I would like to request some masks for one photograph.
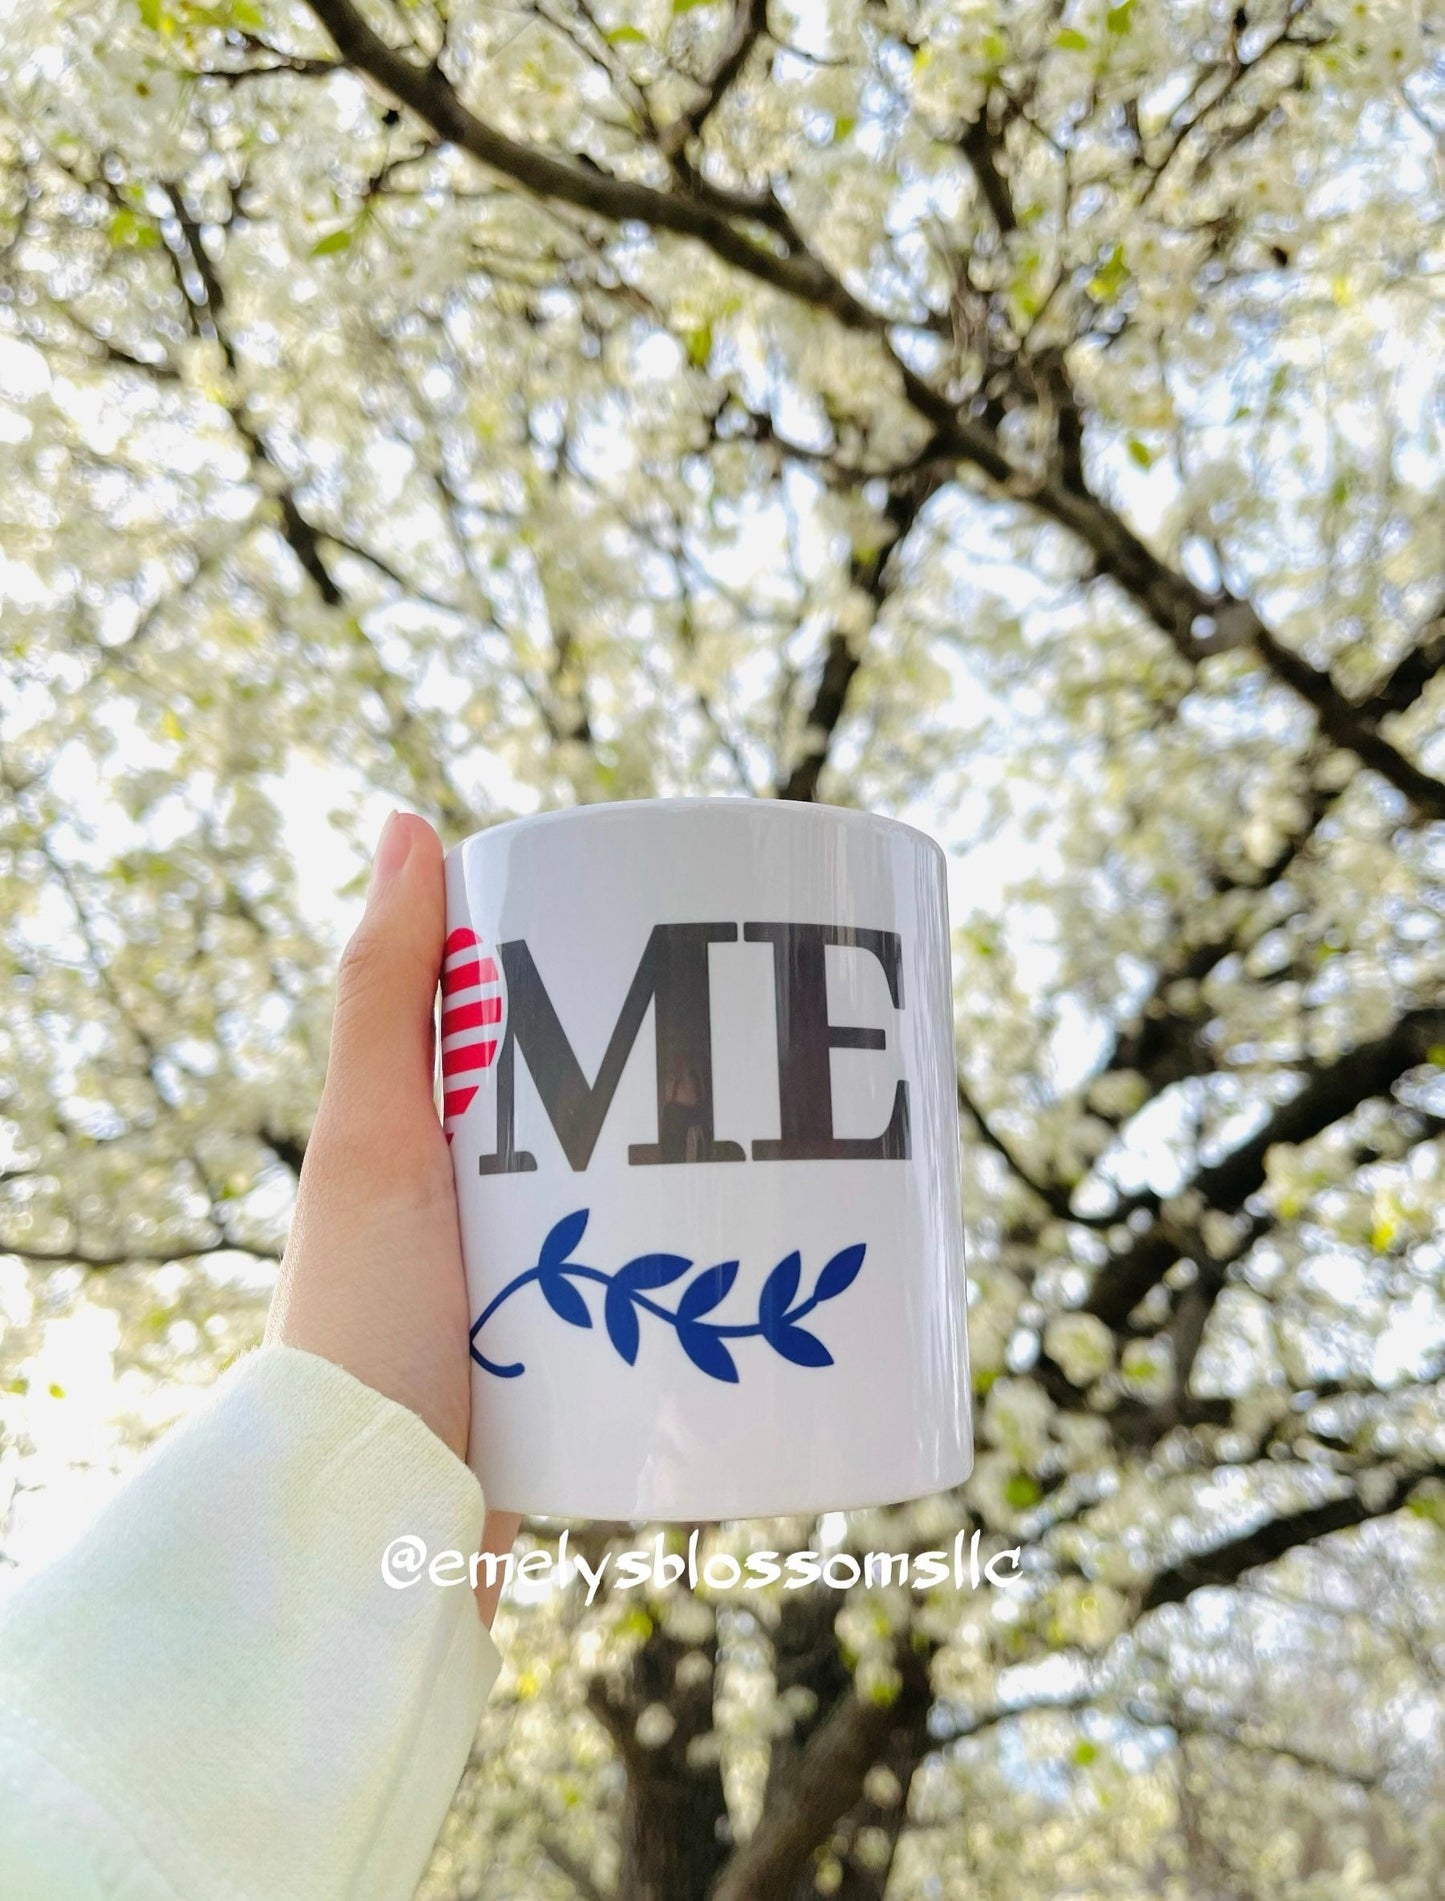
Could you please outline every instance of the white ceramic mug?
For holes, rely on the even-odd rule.
[[[446,854],[448,932],[440,1037],[444,1119],[454,1163],[472,1319],[472,1461],[490,1506],[546,1516],[698,1522],[899,1502],[960,1483],[972,1466],[949,925],[944,854],[930,838],[897,822],[825,805],[726,799],[599,804],[508,822],[470,837]]]

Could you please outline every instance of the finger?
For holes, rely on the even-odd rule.
[[[327,1093],[384,1117],[419,1101],[434,1104],[433,1067],[434,1004],[443,956],[445,929],[445,892],[442,845],[434,829],[418,815],[393,812],[387,820],[375,853],[365,912],[341,956],[326,1085]]]

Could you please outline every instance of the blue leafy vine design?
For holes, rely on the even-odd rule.
[[[570,1259],[585,1233],[590,1211],[582,1208],[560,1219],[543,1239],[536,1264],[516,1276],[494,1296],[470,1329],[471,1356],[485,1371],[502,1378],[515,1378],[526,1370],[520,1361],[506,1366],[487,1359],[476,1342],[495,1311],[527,1285],[535,1281],[555,1315],[575,1327],[592,1328],[593,1314],[577,1282],[593,1282],[604,1288],[602,1319],[613,1348],[628,1365],[635,1364],[640,1344],[641,1314],[646,1312],[675,1329],[681,1347],[695,1366],[716,1380],[737,1384],[739,1370],[725,1341],[760,1337],[785,1359],[799,1366],[822,1367],[834,1363],[823,1341],[799,1323],[822,1304],[844,1293],[862,1268],[866,1244],[854,1244],[836,1253],[822,1268],[810,1296],[797,1300],[802,1276],[801,1254],[793,1250],[772,1269],[761,1289],[756,1323],[722,1324],[704,1319],[726,1299],[738,1275],[739,1262],[731,1259],[701,1270],[681,1291],[675,1310],[648,1297],[652,1292],[682,1280],[695,1265],[691,1258],[662,1252],[638,1255],[610,1274]]]

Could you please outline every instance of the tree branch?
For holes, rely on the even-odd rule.
[[[777,797],[783,800],[809,802],[816,799],[819,781],[833,738],[843,715],[851,685],[862,662],[845,632],[835,629],[829,636],[817,689],[807,717],[803,749],[777,788]]]
[[[817,798],[819,782],[848,703],[849,693],[862,666],[861,635],[851,639],[845,631],[836,627],[829,636],[819,681],[807,718],[801,752],[775,790],[780,799],[807,802]],[[885,510],[893,534],[882,548],[852,555],[850,566],[850,586],[870,599],[872,606],[871,625],[876,625],[896,575],[899,552],[926,505],[943,482],[936,468],[912,467],[893,480]]]
[[[1204,1072],[1209,1060],[1198,1039],[1210,1012],[1203,1008],[1198,1013],[1178,1010],[1166,1003],[1169,991],[1177,983],[1201,984],[1231,953],[1244,947],[1241,937],[1247,922],[1256,916],[1259,903],[1283,884],[1340,800],[1344,789],[1322,786],[1316,772],[1321,759],[1305,755],[1307,790],[1303,821],[1288,834],[1269,863],[1239,875],[1217,869],[1210,882],[1208,902],[1224,909],[1224,917],[1192,937],[1184,934],[1160,958],[1147,998],[1117,1030],[1110,1050],[1091,1073],[1093,1082],[1115,1072],[1135,1072],[1147,1083],[1151,1099],[1172,1084]],[[1137,1111],[1115,1114],[1095,1110],[1101,1119],[1119,1128]]]
[[[1329,674],[1280,641],[1248,602],[1223,590],[1210,595],[1155,555],[1115,512],[1080,481],[1071,482],[1056,471],[1039,484],[1029,498],[1042,513],[1069,529],[1092,549],[1098,572],[1113,579],[1139,604],[1191,667],[1209,652],[1229,647],[1250,647],[1269,670],[1313,709],[1321,731],[1395,786],[1429,819],[1445,818],[1445,785],[1424,772],[1380,735],[1368,713],[1348,702]]]
[[[1445,603],[1441,603],[1430,620],[1419,632],[1411,646],[1361,706],[1360,711],[1374,718],[1404,712],[1418,700],[1434,678],[1445,666]]]
[[[1142,1727],[1171,1730],[1181,1744],[1194,1736],[1223,1742],[1241,1750],[1289,1761],[1302,1768],[1318,1771],[1367,1789],[1378,1784],[1379,1776],[1366,1775],[1342,1766],[1336,1761],[1294,1748],[1287,1744],[1246,1735],[1240,1725],[1198,1716],[1186,1716],[1178,1711],[1158,1711],[1141,1702],[1129,1701],[1123,1706],[1129,1719]]]
[[[767,32],[767,0],[735,0],[732,24],[718,60],[703,86],[703,97],[695,107],[667,127],[660,142],[661,148],[669,157],[680,155],[688,141],[698,137],[742,72],[754,48]]]
[[[704,242],[718,257],[779,290],[828,311],[850,328],[882,334],[890,321],[855,298],[836,276],[804,249],[760,245],[737,229],[731,219],[744,208],[711,202],[705,193],[669,193],[559,157],[508,137],[468,110],[440,66],[421,67],[379,38],[348,0],[308,0],[308,4],[331,36],[344,60],[400,103],[414,112],[440,136],[543,201],[560,203],[619,222],[635,221]]]
[[[1353,705],[1338,689],[1327,669],[1318,668],[1279,640],[1250,603],[1223,588],[1211,593],[1162,560],[1087,483],[1081,457],[1060,452],[1043,478],[1021,490],[1038,511],[1076,535],[1093,553],[1097,572],[1114,580],[1140,606],[1192,669],[1208,653],[1239,647],[1251,648],[1278,680],[1290,687],[1314,711],[1321,733],[1351,751],[1405,795],[1425,818],[1445,819],[1445,784],[1424,772],[1379,734],[1372,708]],[[1061,358],[1051,364],[1050,391],[1059,412],[1060,447],[1082,439],[1083,414]]]
[[[1426,1059],[1429,1050],[1445,1041],[1445,1009],[1408,1011],[1383,1037],[1354,1048],[1332,1062],[1305,1072],[1305,1085],[1265,1121],[1260,1130],[1217,1162],[1199,1169],[1182,1192],[1195,1192],[1210,1206],[1237,1210],[1264,1184],[1267,1152],[1278,1143],[1299,1144],[1321,1133],[1369,1099],[1387,1093],[1404,1073]],[[1112,1327],[1120,1327],[1133,1309],[1181,1255],[1178,1240],[1166,1222],[1160,1222],[1129,1252],[1114,1257],[1098,1274],[1084,1308]]]
[[[851,1689],[810,1738],[781,1799],[771,1802],[750,1839],[734,1853],[711,1891],[708,1901],[773,1901],[790,1893],[819,1843],[827,1839],[838,1821],[860,1800],[868,1771],[884,1752],[890,1735],[903,1729],[913,1732],[921,1748],[927,1737],[927,1716],[932,1703],[927,1660],[908,1647],[897,1652],[902,1681],[898,1695],[888,1704],[861,1701]]]
[[[61,1248],[48,1249],[29,1247],[0,1236],[0,1256],[10,1256],[36,1264],[76,1266],[98,1270],[134,1265],[168,1265],[196,1260],[220,1253],[239,1253],[259,1261],[277,1261],[280,1257],[263,1250],[257,1250],[233,1240],[220,1240],[172,1249],[129,1250],[107,1253]]]
[[[1058,1219],[1090,1227],[1109,1227],[1122,1218],[1118,1210],[1103,1216],[1081,1216],[1074,1213],[1072,1207],[1072,1190],[1064,1184],[1045,1181],[1026,1170],[1009,1145],[997,1132],[974,1100],[961,1076],[957,1084],[959,1106],[973,1123],[985,1145],[1001,1158],[1014,1176]]]
[[[306,1149],[306,1139],[268,1124],[259,1131],[259,1139],[299,1181]]]
[[[1181,1602],[1198,1589],[1231,1585],[1252,1569],[1276,1561],[1290,1551],[1329,1535],[1395,1513],[1405,1505],[1414,1489],[1424,1480],[1445,1478],[1445,1466],[1398,1475],[1381,1501],[1371,1504],[1356,1490],[1337,1499],[1265,1522],[1253,1531],[1196,1554],[1157,1574],[1144,1592],[1140,1610],[1149,1611],[1165,1604]]]
[[[302,509],[293,485],[262,434],[250,421],[240,389],[241,361],[225,321],[225,291],[220,272],[204,246],[199,222],[189,214],[181,189],[172,181],[161,181],[201,291],[199,306],[186,283],[179,258],[174,258],[176,278],[194,329],[201,334],[205,321],[222,351],[234,385],[225,408],[252,464],[253,476],[263,495],[272,495],[278,509],[282,536],[322,602],[331,609],[346,610],[349,600],[324,558],[322,543],[327,538],[396,579],[387,564],[350,542],[317,528]],[[358,615],[353,614],[349,625],[365,654],[368,680],[387,712],[392,749],[410,773],[416,788],[446,826],[458,834],[471,828],[473,812],[457,795],[441,762],[442,754],[407,699],[405,683],[389,670]]]
[[[1317,667],[1283,644],[1251,611],[1253,644],[1277,678],[1289,685],[1314,709],[1321,731],[1341,746],[1356,753],[1363,763],[1396,787],[1424,816],[1435,820],[1445,818],[1445,785],[1424,772],[1379,734],[1367,714],[1344,698],[1327,671]]]
[[[997,162],[1003,141],[990,130],[988,122],[988,107],[986,102],[977,119],[969,124],[958,141],[959,148],[967,159],[1000,234],[1006,236],[1017,229],[1017,219],[1010,189]]]
[[[636,221],[704,243],[720,260],[886,343],[895,320],[863,303],[810,251],[788,219],[775,217],[776,207],[733,199],[690,174],[688,191],[667,192],[560,157],[508,137],[470,111],[438,64],[421,66],[380,38],[347,0],[307,0],[346,61],[447,140],[544,202],[562,203],[621,223]],[[1389,780],[1428,818],[1445,818],[1445,786],[1417,767],[1379,734],[1368,715],[1342,698],[1331,677],[1279,642],[1250,605],[1222,590],[1212,596],[1158,558],[1122,519],[1087,487],[1077,466],[1059,466],[1035,482],[1016,470],[988,424],[960,413],[957,404],[892,353],[908,402],[935,430],[934,452],[972,464],[993,482],[1079,537],[1092,549],[1097,571],[1115,580],[1138,603],[1190,664],[1223,645],[1247,645],[1314,710],[1323,731]],[[757,242],[739,228],[736,218],[771,227],[771,242]],[[928,317],[921,327],[937,329],[941,320]]]

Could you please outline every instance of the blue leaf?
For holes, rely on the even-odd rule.
[[[736,1279],[739,1263],[735,1261],[726,1261],[706,1270],[691,1282],[681,1297],[677,1311],[679,1323],[692,1319],[718,1306],[726,1297]]]
[[[667,1285],[686,1273],[693,1264],[691,1258],[662,1253],[637,1256],[618,1270],[613,1277],[613,1286],[620,1285],[629,1290],[647,1290]]]
[[[619,1274],[608,1287],[604,1303],[604,1321],[611,1341],[621,1358],[630,1365],[635,1363],[639,1345],[639,1323],[637,1311],[632,1302],[628,1288],[622,1283]]]
[[[538,1266],[544,1270],[557,1268],[566,1262],[585,1231],[589,1216],[589,1210],[581,1209],[559,1220],[544,1239],[539,1253]]]
[[[796,1296],[801,1275],[801,1256],[795,1251],[785,1257],[772,1271],[765,1282],[759,1298],[759,1326],[764,1337],[775,1344],[778,1331],[785,1325],[787,1310]]]
[[[678,1338],[686,1354],[703,1372],[720,1381],[738,1383],[738,1372],[732,1356],[714,1329],[705,1326],[689,1323],[680,1319],[677,1328]]]
[[[819,1367],[833,1364],[832,1356],[820,1340],[801,1326],[782,1326],[776,1334],[768,1336],[773,1346],[788,1360],[798,1365]]]
[[[819,1303],[832,1299],[847,1289],[858,1275],[866,1252],[866,1244],[856,1244],[837,1253],[824,1267],[819,1275],[814,1294],[814,1300]]]
[[[635,1257],[615,1272],[608,1287],[604,1303],[604,1319],[610,1338],[621,1357],[629,1364],[635,1363],[639,1345],[639,1318],[632,1299],[635,1292],[667,1285],[687,1272],[693,1264],[690,1257],[659,1253]]]
[[[543,1272],[538,1277],[543,1293],[552,1309],[564,1320],[578,1327],[590,1328],[592,1324],[590,1313],[578,1288],[562,1272]]]

